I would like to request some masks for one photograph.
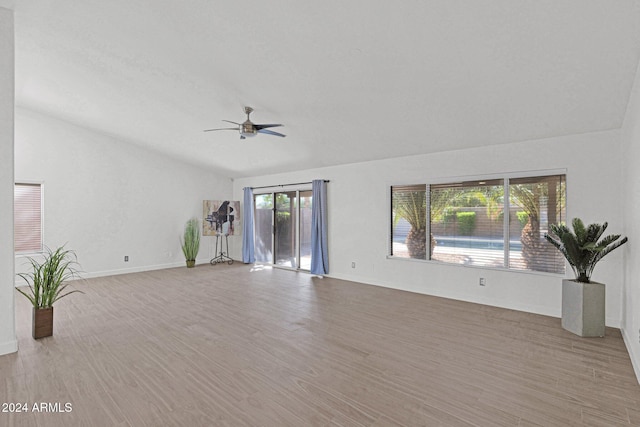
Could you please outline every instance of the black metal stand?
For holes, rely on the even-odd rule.
[[[230,265],[234,262],[232,258],[228,256],[229,251],[228,248],[228,234],[224,234],[225,241],[226,247],[226,253],[223,249],[223,242],[220,234],[216,234],[216,246],[215,250],[217,254],[212,260],[211,258],[210,264],[213,265],[220,263],[226,263]],[[220,248],[218,252],[218,242],[220,243]]]

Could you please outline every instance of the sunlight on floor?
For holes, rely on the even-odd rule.
[[[253,272],[265,270],[271,270],[272,268],[272,266],[270,265],[256,264],[250,269],[250,272]]]

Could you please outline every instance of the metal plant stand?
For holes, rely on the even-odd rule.
[[[228,234],[224,234],[225,251],[223,251],[223,241],[220,234],[216,234],[216,241],[215,252],[218,254],[213,258],[211,259],[210,264],[215,265],[219,263],[226,263],[230,265],[234,262],[232,258],[228,256],[229,251],[228,248]],[[218,242],[220,248],[218,251]]]

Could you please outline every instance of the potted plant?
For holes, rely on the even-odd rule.
[[[19,288],[16,289],[27,298],[33,306],[32,319],[32,335],[34,339],[52,336],[53,332],[53,304],[63,297],[76,292],[83,293],[79,290],[64,292],[68,285],[66,281],[78,277],[78,272],[74,266],[78,263],[74,252],[66,249],[62,246],[53,251],[49,248],[45,248],[44,258],[41,262],[33,258],[28,258],[31,265],[31,273],[21,273],[17,275],[27,282],[29,290],[26,292]]]
[[[550,233],[545,233],[545,238],[562,253],[572,267],[576,278],[572,280],[567,279],[563,280],[562,299],[562,328],[581,336],[605,336],[605,285],[590,280],[595,266],[601,259],[615,249],[627,242],[627,237],[618,240],[622,235],[609,235],[600,239],[609,224],[590,224],[587,228],[579,217],[572,220],[573,232],[564,224],[550,224]]]
[[[200,244],[200,228],[198,219],[192,218],[186,222],[184,230],[184,235],[181,241],[182,250],[186,260],[186,264],[188,268],[194,267],[197,255],[198,255]]]

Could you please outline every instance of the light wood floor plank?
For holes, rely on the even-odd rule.
[[[0,357],[0,402],[70,402],[73,408],[71,413],[0,413],[1,426],[376,426],[640,426],[640,389],[619,331],[608,328],[605,338],[583,339],[562,330],[559,319],[326,278],[315,278],[303,273],[234,264],[171,269],[92,279],[72,285],[86,291],[61,300],[55,309],[54,337],[34,341],[30,335],[31,311],[27,301],[16,293],[19,353]]]

